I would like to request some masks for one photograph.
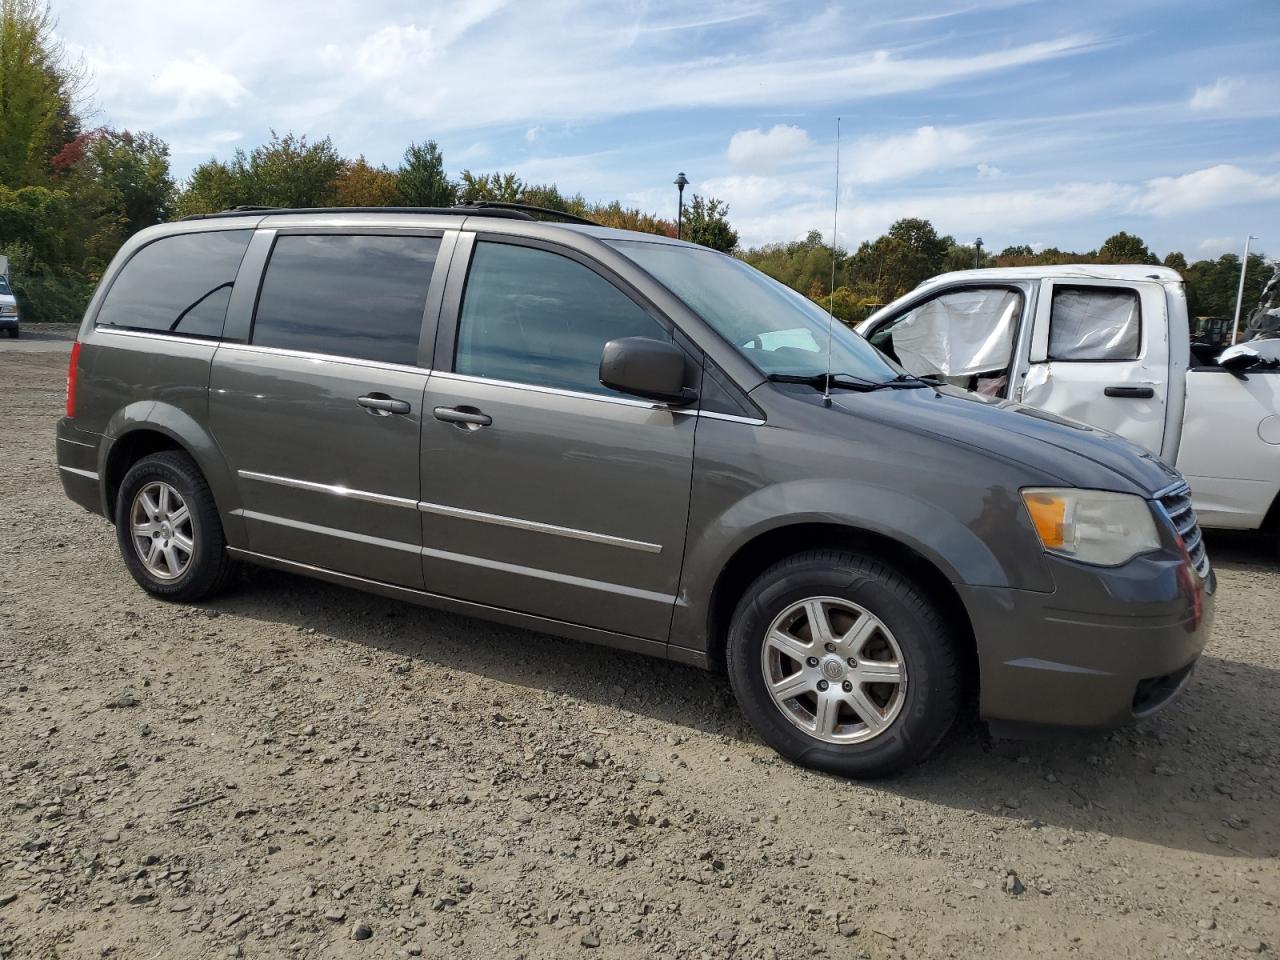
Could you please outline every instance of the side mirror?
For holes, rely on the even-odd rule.
[[[641,337],[619,338],[608,342],[603,347],[599,373],[600,383],[612,389],[657,401],[678,405],[688,404],[696,400],[696,392],[685,386],[686,357],[683,351],[672,343]]]

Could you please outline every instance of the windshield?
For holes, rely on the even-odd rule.
[[[8,294],[11,292],[7,283],[4,277],[0,277],[0,294]]]
[[[642,241],[608,241],[614,247],[662,282],[767,376],[821,376],[828,371],[828,315],[819,305],[734,257],[686,246]],[[831,372],[878,382],[894,379],[902,371],[840,321],[831,324]]]

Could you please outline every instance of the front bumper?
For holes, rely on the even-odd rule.
[[[15,329],[20,329],[20,319],[19,315],[0,315],[0,330]]]
[[[1156,712],[1180,695],[1211,632],[1216,576],[1212,569],[1201,579],[1184,556],[1163,553],[1140,557],[1118,568],[1099,568],[1049,557],[1057,589],[1052,594],[1010,589],[957,586],[973,622],[980,670],[980,713],[998,726],[1112,727]]]

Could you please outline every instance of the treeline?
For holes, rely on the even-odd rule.
[[[28,320],[69,320],[80,316],[107,263],[126,239],[141,229],[181,216],[213,212],[241,205],[296,207],[335,206],[446,206],[480,200],[524,203],[585,217],[605,226],[675,236],[675,221],[616,202],[604,203],[561,192],[555,184],[530,184],[509,172],[447,174],[439,146],[432,139],[409,143],[395,169],[341,156],[328,137],[314,141],[288,132],[249,151],[237,150],[230,160],[212,159],[196,167],[182,184],[172,176],[168,144],[150,133],[89,127],[81,108],[88,79],[59,43],[46,0],[0,0],[0,252],[9,257],[11,277]],[[838,318],[852,324],[939,272],[982,266],[1010,266],[1072,262],[1159,263],[1140,238],[1121,232],[1087,253],[1011,246],[994,255],[939,235],[927,219],[898,220],[887,233],[850,251],[824,243],[818,230],[799,241],[740,250],[723,201],[694,194],[684,209],[683,238],[740,257],[825,306],[831,303]],[[1163,260],[1186,277],[1191,315],[1229,315],[1233,309],[1240,260],[1233,255],[1190,263],[1178,252]],[[1264,257],[1251,255],[1244,303],[1254,303],[1265,280]]]
[[[1214,260],[1188,261],[1180,251],[1159,259],[1139,237],[1122,231],[1108,238],[1099,248],[1081,252],[1050,248],[1034,251],[1030,246],[1007,246],[997,254],[959,243],[949,235],[940,236],[928,220],[909,218],[897,221],[882,237],[861,243],[854,252],[825,243],[819,231],[810,231],[804,240],[741,250],[738,255],[754,266],[833,310],[836,317],[852,325],[938,273],[982,267],[1008,267],[1078,263],[1163,265],[1177,270],[1185,280],[1190,316],[1230,316],[1234,311],[1241,264],[1238,255],[1228,253]],[[1269,274],[1263,254],[1250,253],[1243,302],[1247,309],[1256,303]],[[832,296],[833,259],[835,282]]]

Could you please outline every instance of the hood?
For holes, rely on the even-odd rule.
[[[991,398],[950,387],[941,387],[869,392],[835,391],[831,410],[945,441],[1018,463],[1063,485],[1135,493],[1148,496],[1182,479],[1179,473],[1154,455],[1120,436],[1022,404]],[[820,406],[821,395],[811,391]]]
[[[0,304],[11,305],[16,305],[17,301],[15,296],[8,294],[0,293]]]

